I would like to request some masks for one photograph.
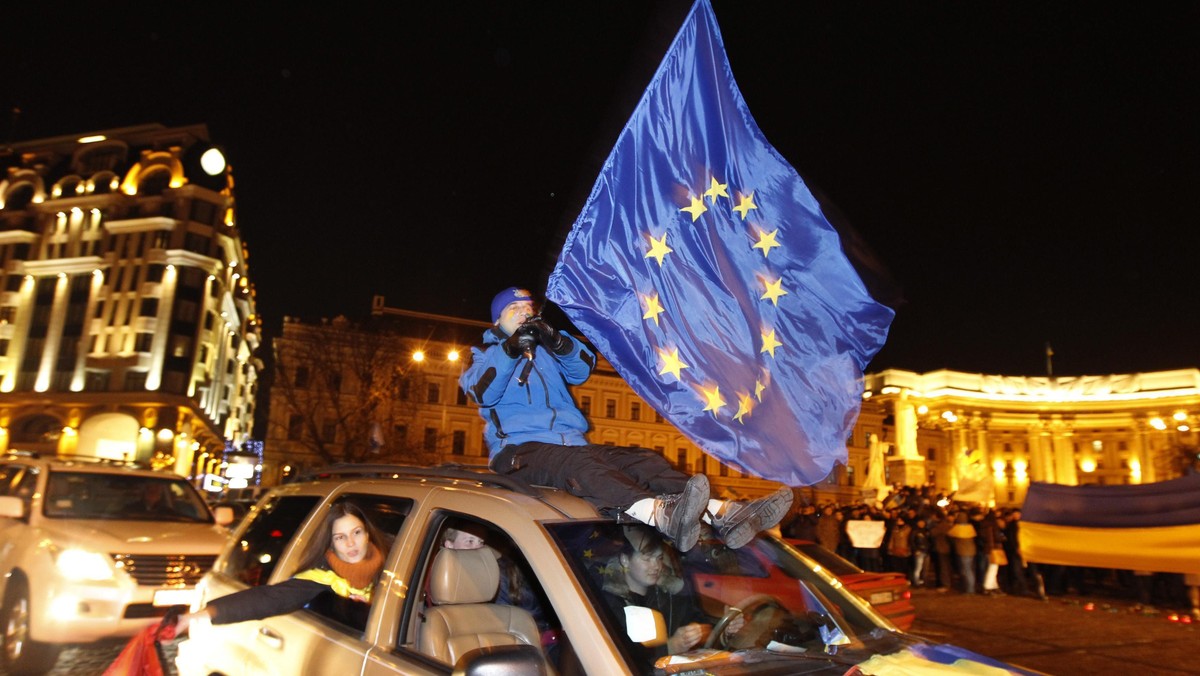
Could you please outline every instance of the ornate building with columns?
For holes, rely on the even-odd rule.
[[[247,253],[236,222],[232,175],[203,125],[170,128],[154,124],[14,143],[0,148],[0,408],[0,448],[143,461],[187,475],[207,474],[229,444],[245,440],[251,432],[259,367],[254,354],[261,337],[254,290],[248,276]]]
[[[928,482],[950,490],[960,489],[967,474],[980,468],[988,475],[997,505],[1021,505],[1030,481],[1075,485],[1149,483],[1179,476],[1179,458],[1200,441],[1196,428],[1200,410],[1200,369],[1117,375],[1064,377],[1021,377],[974,374],[943,370],[923,374],[890,369],[866,376],[864,406],[884,413],[886,443],[891,444],[888,460],[893,482],[924,476]]]

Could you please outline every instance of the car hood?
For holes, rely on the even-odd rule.
[[[70,526],[55,526],[46,528],[47,535],[60,547],[75,546],[98,552],[140,554],[217,555],[229,536],[225,530],[213,524],[134,520],[115,520],[111,521],[72,521]]]

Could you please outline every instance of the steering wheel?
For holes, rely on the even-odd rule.
[[[747,597],[734,606],[729,608],[713,627],[704,645],[705,649],[710,649],[719,644],[719,648],[726,649],[730,646],[725,635],[726,630],[731,622],[738,616],[753,618],[760,610],[771,607],[790,612],[776,597],[768,594],[755,594]]]

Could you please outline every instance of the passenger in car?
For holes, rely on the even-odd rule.
[[[631,518],[654,527],[672,540],[680,552],[692,549],[700,536],[701,521],[711,524],[717,535],[733,549],[746,545],[758,532],[776,526],[790,510],[793,494],[786,486],[759,500],[739,502],[710,499],[708,478],[702,474],[689,476],[675,469],[664,457],[650,449],[588,443],[585,435],[590,425],[571,397],[570,386],[583,384],[590,376],[597,358],[584,343],[550,326],[535,310],[531,292],[514,286],[497,294],[491,305],[493,325],[483,336],[483,345],[472,348],[472,361],[459,380],[463,391],[480,406],[492,470],[534,484],[554,486],[591,502],[597,508],[618,519]]]
[[[625,537],[620,550],[603,571],[605,600],[624,633],[628,631],[625,608],[629,606],[647,607],[662,613],[668,638],[665,644],[655,646],[637,645],[647,663],[653,664],[657,658],[688,651],[705,641],[712,628],[710,620],[699,608],[693,591],[677,573],[678,566],[668,561],[669,550],[654,530],[638,525],[623,527]],[[738,616],[728,623],[724,631],[726,638],[731,637],[744,627],[744,618]]]
[[[541,633],[541,641],[548,658],[553,662],[556,656],[555,649],[560,637],[558,631],[548,619],[547,603],[534,585],[529,583],[520,563],[497,549],[491,548],[496,556],[500,574],[499,586],[495,603],[519,607],[529,612]],[[443,534],[443,546],[448,549],[478,549],[486,546],[487,529],[477,524],[460,524],[456,527],[447,527]]]
[[[363,627],[373,591],[391,543],[369,520],[359,506],[349,501],[340,501],[332,504],[317,535],[310,544],[297,574],[280,583],[255,587],[209,601],[206,607],[194,613],[181,614],[177,623],[177,634],[185,632],[192,622],[204,618],[215,624],[225,624],[258,619],[284,614],[303,608],[324,596],[322,613],[352,626]]]

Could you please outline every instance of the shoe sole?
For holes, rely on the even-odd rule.
[[[673,528],[669,536],[674,541],[676,549],[680,552],[686,552],[695,546],[698,541],[700,533],[700,519],[707,506],[710,495],[710,486],[705,474],[694,474],[688,481],[682,493],[681,502],[676,506],[672,516]]]
[[[745,510],[746,516],[731,525],[727,525],[724,541],[727,546],[734,549],[739,549],[751,541],[759,532],[773,527],[778,524],[789,511],[794,497],[790,488],[782,487],[770,495],[760,499],[754,509]]]

